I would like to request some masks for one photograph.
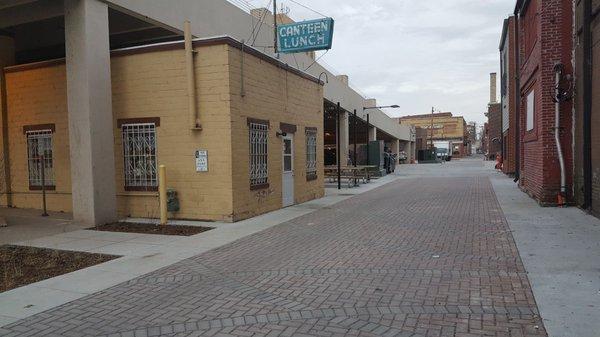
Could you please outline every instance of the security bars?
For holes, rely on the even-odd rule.
[[[250,165],[249,169],[250,173],[250,187],[259,187],[268,183],[268,124],[249,122],[249,145]]]
[[[306,130],[306,173],[308,178],[312,178],[316,177],[317,173],[317,132],[314,130]]]
[[[52,145],[52,130],[48,129],[49,130],[44,130],[26,131],[27,140],[28,158],[29,187],[40,188],[42,187],[42,173],[41,168],[43,167],[45,176],[44,177],[44,186],[55,186],[53,166]],[[41,159],[40,156],[43,156],[44,163],[40,163]]]
[[[158,185],[157,172],[156,141],[156,127],[154,123],[134,123],[130,124],[122,124],[122,131],[124,164],[125,190],[156,190]]]

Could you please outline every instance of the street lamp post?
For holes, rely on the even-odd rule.
[[[366,116],[366,139],[367,137],[366,147],[367,165],[370,165],[369,148],[369,128],[370,124],[369,119],[369,114],[367,111]],[[394,105],[384,106],[367,107],[363,107],[363,113],[368,110],[373,109],[380,109],[391,108],[395,109],[400,108],[400,106],[395,104]]]
[[[353,152],[354,150],[353,158],[353,162],[355,168],[357,165],[357,150],[356,135],[357,129],[356,131],[357,121],[357,114],[356,109],[354,109],[353,114],[353,141],[354,145]]]
[[[340,123],[340,102],[338,102],[336,108],[336,139],[337,147],[336,151],[337,159],[337,174],[338,190],[342,189],[341,188],[341,155],[340,151],[341,147],[340,140],[341,142],[340,131],[341,130]]]

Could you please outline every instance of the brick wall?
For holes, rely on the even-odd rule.
[[[501,132],[502,124],[501,120],[502,116],[502,108],[501,103],[489,103],[488,106],[488,150],[489,158],[493,158],[502,151],[501,145],[502,137],[502,130]]]
[[[459,116],[453,116],[449,113],[440,113],[434,114],[433,121],[434,126],[433,139],[454,139],[461,138],[465,139],[467,134],[466,123],[463,117]],[[428,133],[428,138],[431,134],[431,123],[432,115],[419,115],[417,116],[407,116],[399,119],[400,124],[409,125],[426,129]]]
[[[246,55],[244,59],[244,88],[245,96],[241,97],[241,54],[239,50],[230,48],[229,53],[231,73],[230,82],[231,90],[233,162],[233,184],[234,220],[247,218],[282,207],[282,140],[276,136],[282,122],[295,125],[297,129],[293,136],[294,146],[294,198],[297,203],[324,196],[323,165],[323,94],[321,85],[301,78],[282,69],[273,66],[254,56]],[[250,191],[249,186],[249,167],[247,159],[249,151],[247,118],[254,118],[268,120],[270,124],[268,145],[269,171],[269,186],[263,189]],[[305,127],[316,127],[318,148],[317,155],[317,180],[307,181],[306,170],[306,144]]]
[[[13,206],[24,208],[42,208],[41,191],[29,191],[27,152],[27,141],[26,136],[23,132],[23,125],[55,124],[55,130],[53,138],[54,175],[56,190],[48,191],[47,206],[49,210],[70,212],[72,210],[67,111],[65,66],[63,64],[38,69],[6,74],[7,112],[7,119],[9,139],[9,159],[11,183],[11,193]]]
[[[567,0],[552,0],[546,1],[532,0],[524,13],[519,25],[521,69],[520,73],[521,95],[520,125],[521,135],[521,174],[520,187],[542,204],[555,205],[560,188],[560,172],[553,132],[554,122],[554,103],[552,99],[554,84],[554,63],[563,62],[566,74],[572,73],[571,59],[572,33],[572,2]],[[572,181],[570,172],[572,172],[571,117],[571,102],[566,102],[561,109],[561,139],[566,165],[568,191],[571,192]],[[527,97],[531,90],[535,90],[535,111],[534,128],[528,132],[526,127]]]

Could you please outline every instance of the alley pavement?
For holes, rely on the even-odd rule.
[[[412,176],[401,169],[395,173],[403,177],[386,185],[252,235],[127,282],[0,328],[1,336],[367,336],[464,337],[487,336],[507,337],[546,336],[529,281],[515,243],[488,176],[472,168],[474,161],[464,161],[446,166],[412,166]],[[444,173],[453,165],[453,175]]]

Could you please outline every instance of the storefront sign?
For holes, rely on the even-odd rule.
[[[196,172],[207,172],[208,170],[208,158],[207,151],[205,150],[196,150],[195,152],[195,156]]]
[[[293,23],[277,25],[278,45],[278,51],[282,53],[291,53],[311,51],[317,50],[330,49],[332,44],[334,22],[332,18],[327,18]]]

